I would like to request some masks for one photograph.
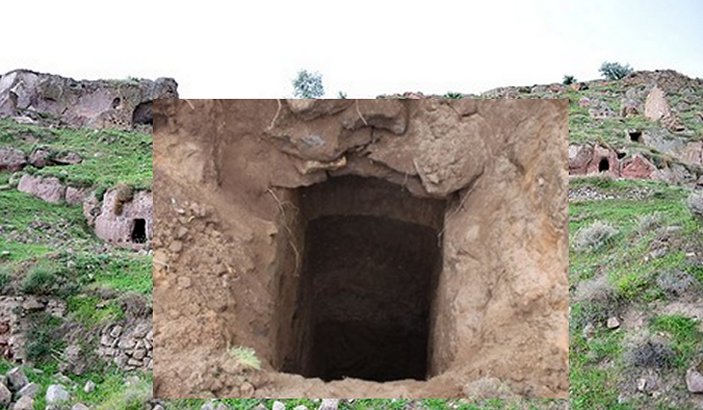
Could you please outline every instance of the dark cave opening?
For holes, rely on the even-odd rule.
[[[152,102],[148,101],[138,104],[133,111],[132,122],[133,126],[140,125],[153,125]]]
[[[628,132],[628,135],[630,139],[630,141],[640,143],[642,142],[642,131],[636,130],[632,130]]]
[[[610,167],[610,164],[608,158],[604,158],[606,157],[602,158],[601,158],[599,162],[598,167],[599,172],[602,172],[609,171]]]
[[[131,233],[130,237],[132,242],[137,243],[145,243],[147,239],[146,230],[146,223],[145,219],[139,218],[134,219]]]
[[[428,375],[428,360],[431,348],[431,315],[435,289],[442,263],[441,237],[439,233],[443,222],[444,201],[405,197],[397,185],[356,177],[338,178],[339,183],[328,183],[316,192],[301,196],[304,224],[300,237],[303,251],[294,307],[293,329],[287,339],[279,341],[279,348],[288,352],[279,370],[327,381],[354,378],[379,382],[407,379],[426,380]],[[286,292],[290,285],[281,290]]]

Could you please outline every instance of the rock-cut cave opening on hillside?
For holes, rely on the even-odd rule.
[[[291,235],[284,245],[299,253],[300,258],[292,257],[282,268],[296,273],[282,276],[279,289],[277,357],[278,370],[327,381],[350,377],[379,382],[407,379],[426,380],[429,376],[432,346],[432,321],[434,295],[442,264],[441,232],[444,218],[444,201],[413,197],[400,186],[376,179],[347,176],[334,178],[326,182],[296,190],[293,196],[300,213],[289,223]]]
[[[141,218],[134,218],[130,238],[132,242],[137,243],[145,243],[147,239],[146,228],[146,223],[145,219]]]
[[[599,172],[604,172],[609,171],[610,167],[610,164],[608,158],[604,158],[606,157],[602,158],[601,158],[599,162],[598,167]]]

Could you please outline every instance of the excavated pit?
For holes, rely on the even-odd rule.
[[[568,297],[567,163],[568,101],[530,100],[386,100],[227,100],[157,101],[154,106],[154,351],[154,396],[161,398],[214,397],[275,398],[306,397],[411,398],[453,398],[510,394],[564,398],[568,393]],[[610,168],[618,158],[593,153],[593,169],[606,156]],[[128,218],[144,217],[132,211]],[[153,229],[147,218],[146,234]]]
[[[283,336],[278,342],[281,371],[327,381],[354,378],[381,382],[406,379],[425,380],[427,376],[430,339],[430,315],[438,275],[442,265],[440,230],[443,218],[444,201],[414,198],[400,187],[374,178],[340,177],[311,188],[302,189],[299,196],[303,229],[303,256],[292,286],[281,287],[281,300],[294,299],[292,322],[278,324],[284,328],[293,328],[292,332],[282,331]],[[292,307],[282,303],[280,318]],[[291,291],[297,293],[291,298],[284,294]]]

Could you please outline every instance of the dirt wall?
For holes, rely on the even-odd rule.
[[[516,394],[565,398],[568,390],[567,264],[567,100],[428,100],[245,100],[159,101],[154,107],[155,221],[154,356],[155,394],[160,397],[215,396],[232,397],[460,397],[471,393],[473,382],[495,377]],[[389,333],[370,331],[407,320],[415,330],[427,326],[417,345],[424,353],[394,360],[379,369],[365,363],[334,367],[344,375],[361,368],[356,377],[326,377],[315,355],[341,356],[334,348],[349,342],[351,351],[364,344],[363,338],[408,346],[412,335],[393,341]],[[399,262],[413,260],[407,246],[423,260],[433,260],[425,240],[437,245],[437,264],[415,270]],[[252,348],[261,362],[261,370],[250,368],[231,348],[237,346]],[[324,347],[311,349],[321,328],[328,337]],[[395,368],[396,362],[421,361],[415,370]],[[402,280],[421,284],[415,288],[402,286]],[[378,271],[376,282],[362,273]],[[403,308],[385,306],[385,297]],[[285,363],[308,363],[300,368]]]

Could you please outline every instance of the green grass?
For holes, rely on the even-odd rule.
[[[652,330],[666,333],[671,337],[676,355],[674,362],[676,367],[682,369],[689,366],[691,358],[703,348],[703,332],[698,330],[699,323],[695,320],[691,318],[678,315],[662,315],[652,319],[650,326]]]
[[[152,183],[152,138],[149,134],[111,130],[67,129],[49,129],[33,125],[23,125],[7,119],[0,119],[0,146],[12,146],[29,153],[36,147],[43,146],[59,152],[64,151],[72,151],[78,153],[84,159],[80,164],[48,167],[36,170],[28,169],[27,171],[42,175],[51,175],[77,186],[110,187],[121,181],[136,188],[150,188]],[[28,141],[22,138],[27,135],[33,136],[34,141]]]
[[[30,314],[27,318],[30,325],[27,334],[27,342],[25,346],[27,358],[32,362],[41,365],[51,364],[56,362],[55,357],[65,346],[65,342],[57,337],[58,330],[62,323],[61,319],[44,312]]]
[[[70,296],[67,301],[67,306],[68,312],[72,314],[73,318],[87,327],[94,327],[103,323],[115,321],[124,318],[124,313],[118,304],[114,300],[103,302],[97,297],[84,295]],[[99,307],[102,302],[103,306]]]
[[[619,232],[613,243],[593,251],[579,251],[570,247],[569,278],[571,289],[575,290],[580,282],[604,275],[613,293],[612,299],[604,301],[586,300],[571,304],[570,317],[570,405],[572,409],[622,409],[641,408],[642,403],[635,397],[621,402],[622,382],[634,378],[623,357],[623,341],[628,331],[623,329],[609,330],[603,326],[607,317],[632,309],[639,309],[646,315],[656,315],[648,325],[652,331],[666,333],[671,339],[676,355],[674,377],[683,378],[682,370],[690,365],[696,351],[701,349],[702,341],[697,322],[690,318],[675,316],[658,316],[649,307],[655,301],[668,301],[666,292],[658,287],[656,280],[659,273],[678,269],[689,273],[700,281],[703,276],[703,268],[688,260],[684,246],[692,246],[703,250],[702,226],[686,208],[684,200],[688,194],[687,190],[651,181],[623,181],[597,177],[570,180],[570,189],[586,186],[617,197],[609,200],[570,202],[569,207],[570,220],[569,225],[570,239],[581,229],[590,225],[597,220],[605,221],[617,227]],[[657,213],[659,221],[657,228],[642,230],[642,216]],[[663,243],[667,251],[656,257],[651,254],[655,240],[663,235],[670,238]],[[646,408],[666,408],[669,395],[664,393],[661,400],[652,400]],[[650,196],[642,200],[624,199],[633,190],[651,192]],[[595,333],[587,341],[581,332],[587,322],[596,325]],[[666,228],[678,225],[678,230],[666,233]]]
[[[134,252],[123,250],[114,250],[107,254],[97,255],[90,253],[82,253],[75,255],[76,265],[76,270],[83,272],[92,287],[103,287],[125,292],[135,292],[150,296],[153,287],[152,278],[152,256],[135,254]]]
[[[661,298],[664,294],[652,283],[660,271],[682,266],[686,258],[684,252],[673,250],[658,258],[649,257],[650,247],[657,233],[652,231],[641,236],[639,228],[639,216],[656,213],[660,216],[663,227],[675,225],[681,228],[680,235],[693,241],[700,241],[699,224],[686,208],[683,202],[687,191],[651,182],[610,181],[605,179],[596,178],[574,180],[576,186],[592,184],[605,192],[617,194],[635,188],[646,188],[654,192],[652,198],[638,201],[621,199],[576,202],[570,204],[569,210],[571,218],[569,224],[570,242],[573,240],[575,233],[599,220],[606,221],[617,227],[620,232],[616,238],[618,245],[607,246],[593,251],[578,251],[572,248],[570,254],[570,278],[573,284],[592,277],[599,272],[606,272],[609,281],[622,299],[649,301]],[[628,246],[619,246],[624,242]]]

